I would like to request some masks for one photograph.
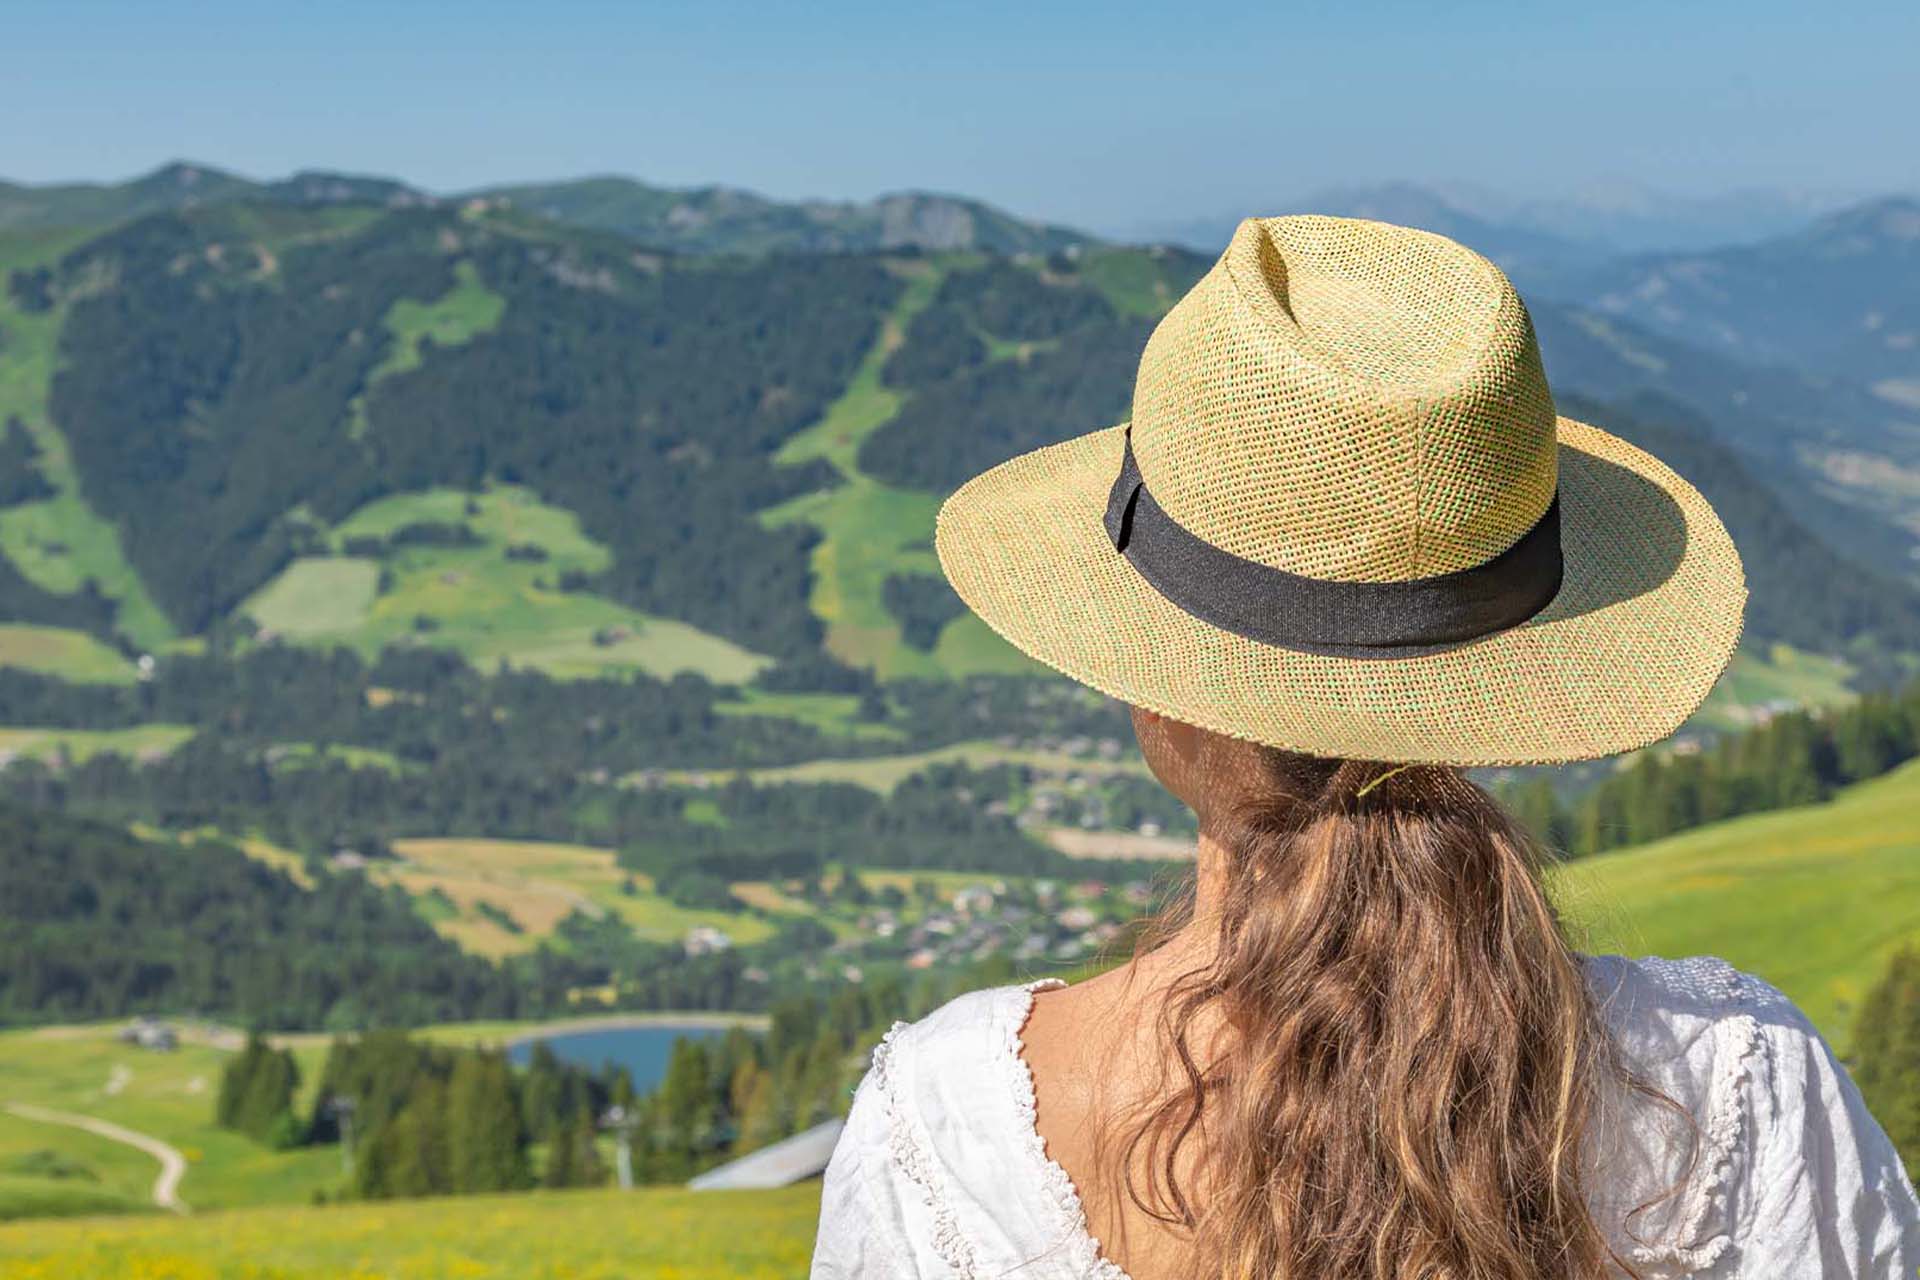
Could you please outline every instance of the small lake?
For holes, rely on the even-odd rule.
[[[517,1066],[526,1066],[535,1044],[543,1039],[562,1061],[596,1072],[609,1061],[626,1068],[637,1091],[644,1092],[654,1087],[663,1078],[673,1042],[678,1038],[719,1039],[727,1029],[711,1025],[648,1025],[571,1030],[509,1042],[507,1050],[509,1060]]]

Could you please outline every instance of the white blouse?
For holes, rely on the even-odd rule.
[[[1757,1280],[1914,1277],[1920,1266],[1920,1204],[1889,1139],[1867,1110],[1850,1076],[1802,1012],[1770,984],[1708,955],[1678,959],[1584,956],[1588,980],[1623,1052],[1646,1078],[1691,1111],[1704,1143],[1688,1187],[1624,1229],[1624,1214],[1679,1179],[1688,1151],[1684,1125],[1665,1107],[1627,1109],[1632,1125],[1608,1126],[1603,1108],[1590,1157],[1608,1189],[1589,1203],[1615,1249],[1652,1280],[1680,1277]],[[1064,984],[1048,980],[964,994],[917,1023],[896,1023],[875,1052],[827,1172],[811,1275],[816,1280],[1015,1276],[1037,1280],[1129,1280],[1089,1233],[1078,1193],[1035,1129],[1035,1093],[1019,1040],[1036,992]]]

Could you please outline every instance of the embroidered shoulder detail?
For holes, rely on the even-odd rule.
[[[1090,1280],[1131,1280],[1125,1271],[1101,1254],[1099,1241],[1090,1233],[1082,1200],[1067,1171],[1047,1154],[1045,1143],[1037,1128],[1037,1100],[1031,1069],[1022,1054],[1021,1034],[1038,992],[1067,986],[1061,979],[1046,977],[1013,989],[1000,1020],[1000,1033],[996,1039],[996,1058],[1008,1072],[1011,1098],[1031,1162],[1042,1180],[1044,1193],[1060,1224],[1059,1236],[1064,1242],[1076,1271]]]
[[[1751,1011],[1755,999],[1745,975],[1727,962],[1718,960],[1706,971],[1690,962],[1686,977],[1690,985],[1710,976],[1716,1007],[1724,1011],[1715,1019],[1713,1073],[1707,1092],[1708,1109],[1700,1153],[1679,1220],[1679,1229],[1674,1242],[1634,1246],[1633,1261],[1644,1263],[1675,1263],[1690,1272],[1713,1266],[1733,1244],[1729,1214],[1729,1183],[1735,1171],[1738,1149],[1748,1122],[1748,1086],[1764,1044],[1761,1024]]]
[[[894,1076],[894,1056],[899,1036],[911,1025],[904,1021],[895,1021],[872,1053],[871,1069],[882,1098],[887,1125],[889,1155],[905,1176],[921,1189],[922,1197],[933,1217],[932,1246],[937,1254],[962,1280],[972,1280],[977,1274],[971,1247],[962,1233],[951,1205],[947,1202],[925,1148],[921,1144],[906,1109],[901,1106]]]

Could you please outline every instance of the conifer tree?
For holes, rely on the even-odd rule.
[[[556,1127],[550,1148],[543,1183],[549,1188],[590,1187],[601,1185],[606,1180],[606,1169],[598,1151],[595,1126],[590,1112],[582,1108],[567,1124]]]
[[[454,1190],[462,1192],[506,1191],[529,1185],[525,1135],[506,1057],[497,1052],[469,1052],[458,1056],[449,1088],[449,1162]]]
[[[241,1052],[224,1067],[216,1107],[216,1122],[223,1127],[243,1132],[258,1141],[282,1148],[296,1145],[300,1129],[291,1111],[299,1080],[298,1067],[290,1052],[273,1048],[254,1032]]]

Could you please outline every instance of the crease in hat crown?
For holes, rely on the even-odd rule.
[[[1485,562],[1509,547],[1539,520],[1554,496],[1557,474],[1556,415],[1529,315],[1506,276],[1488,260],[1443,236],[1370,220],[1304,215],[1245,220],[1214,267],[1161,319],[1142,354],[1134,393],[1131,441],[1145,486],[1171,517],[1208,542],[1250,560],[1320,580],[1367,582],[1400,581],[1449,573]]]

